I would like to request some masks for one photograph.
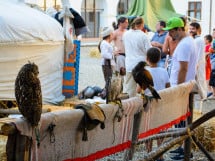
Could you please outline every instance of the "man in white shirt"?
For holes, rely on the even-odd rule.
[[[172,61],[172,67],[170,76],[170,80],[171,86],[175,86],[182,83],[187,82],[191,80],[195,80],[196,71],[197,59],[197,55],[195,43],[192,37],[188,36],[185,31],[184,26],[184,24],[181,18],[177,17],[173,17],[168,21],[167,26],[166,28],[163,28],[163,30],[169,30],[169,35],[174,39],[179,41],[178,45],[174,51]]]
[[[133,21],[133,28],[128,31],[125,32],[123,36],[123,41],[125,48],[125,55],[126,55],[125,59],[126,73],[124,87],[124,92],[127,93],[128,93],[129,97],[132,97],[136,95],[136,82],[135,82],[131,73],[132,73],[132,69],[141,61],[146,61],[146,54],[147,50],[151,47],[150,41],[147,36],[142,30],[144,26],[144,22],[142,18],[140,16]]]
[[[191,80],[195,80],[196,71],[197,59],[198,56],[196,50],[195,42],[194,42],[193,38],[186,34],[184,26],[184,23],[181,18],[177,17],[172,17],[174,18],[169,19],[167,23],[167,27],[162,29],[165,30],[169,30],[169,34],[173,39],[178,41],[179,42],[175,49],[173,53],[172,62],[172,66],[170,76],[170,82],[171,86],[175,86],[182,83],[187,82]],[[179,147],[179,148],[171,152],[179,152],[179,155],[174,156],[170,158],[174,160],[179,160],[184,159],[184,152],[183,148]],[[179,128],[186,127],[186,123],[185,121],[181,121],[180,123],[175,126]]]
[[[189,26],[189,33],[192,38],[193,36],[196,45],[197,51],[197,68],[196,79],[198,88],[198,92],[203,100],[204,99],[207,97],[207,84],[206,80],[205,65],[206,61],[205,60],[205,54],[204,50],[205,48],[205,44],[204,39],[200,36],[201,34],[201,28],[200,24],[196,22],[192,22]]]

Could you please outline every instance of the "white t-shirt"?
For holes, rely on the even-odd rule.
[[[104,65],[104,60],[106,59],[110,59],[111,61],[111,65],[115,65],[115,63],[113,57],[113,46],[105,40],[102,40],[101,45],[100,43],[100,48],[101,52],[102,60],[101,64]]]
[[[135,30],[131,29],[127,31],[126,31],[123,36],[123,41],[125,48],[125,53],[126,55],[125,60],[126,72],[131,72],[134,67],[141,61],[146,61],[146,54],[147,50],[151,47],[150,41],[147,36],[144,32],[140,30]]]
[[[196,68],[197,60],[197,56],[196,47],[193,38],[192,38],[188,36],[181,40],[174,51],[172,59],[172,65],[170,77],[170,82],[171,86],[174,86],[178,84],[178,77],[180,66],[180,61],[188,62],[188,70],[186,75],[185,82],[187,82],[191,80],[195,80]]]
[[[153,67],[155,68],[150,67],[146,67],[146,68],[150,73],[151,74],[153,79],[154,87],[157,91],[162,90],[166,88],[166,84],[169,83],[170,83],[169,78],[169,76],[167,70],[163,68],[159,67]],[[145,92],[147,94],[149,92],[148,88]]]
[[[199,90],[199,93],[202,98],[206,98],[207,96],[207,86],[205,70],[205,62],[206,64],[205,57],[205,51],[204,53],[205,46],[204,39],[202,37],[198,36],[196,36],[194,40],[195,43],[197,48],[197,56],[198,54],[197,59],[197,64],[196,79]]]

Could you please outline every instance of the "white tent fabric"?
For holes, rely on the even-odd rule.
[[[39,78],[41,82],[43,99],[43,103],[51,103],[55,104],[65,99],[62,93],[63,66],[64,54],[64,40],[63,29],[59,23],[54,19],[47,15],[37,10],[31,8],[19,2],[0,0],[0,100],[15,100],[14,89],[14,83],[19,70],[25,64],[29,62],[27,61],[33,62],[38,65],[40,74],[39,73]]]

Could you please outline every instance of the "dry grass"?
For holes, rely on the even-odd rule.
[[[195,131],[195,135],[199,142],[204,146],[207,151],[211,152],[215,150],[215,118],[213,118],[209,120],[203,124],[198,127]],[[195,111],[194,114],[194,120],[195,120],[202,116],[202,114],[198,112]],[[197,146],[193,145],[193,148],[196,149],[196,147]]]
[[[7,161],[6,156],[6,146],[7,136],[0,135],[0,160],[3,161]]]
[[[101,58],[101,55],[97,47],[94,47],[90,49],[90,54],[89,52],[90,56],[90,57],[99,58]]]

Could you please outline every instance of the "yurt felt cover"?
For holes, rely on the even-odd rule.
[[[57,103],[63,100],[62,89],[63,68],[64,52],[64,42],[63,29],[61,26],[56,20],[40,11],[31,8],[26,5],[19,2],[14,2],[0,0],[0,100],[15,100],[14,90],[14,86],[16,77],[21,67],[29,61],[34,63],[38,65],[39,69],[39,78],[41,82],[43,99],[43,103]]]

